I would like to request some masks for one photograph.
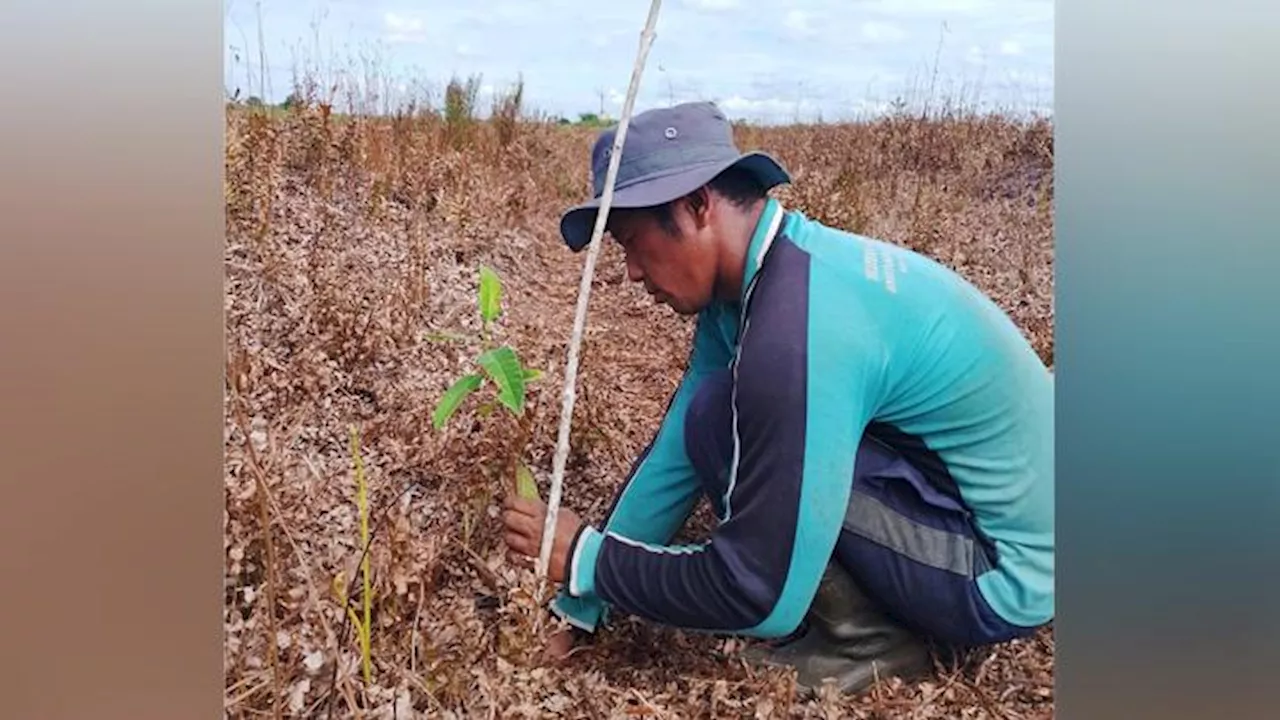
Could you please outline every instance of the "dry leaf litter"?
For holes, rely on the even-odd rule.
[[[557,234],[558,213],[587,192],[590,130],[537,123],[453,125],[431,115],[354,121],[314,106],[283,113],[229,112],[226,125],[225,698],[228,718],[286,717],[595,718],[1044,718],[1053,716],[1053,630],[1028,640],[982,650],[920,682],[887,681],[862,698],[796,699],[785,672],[753,673],[737,658],[746,641],[682,633],[621,616],[603,636],[560,666],[542,666],[530,607],[536,586],[531,569],[506,558],[497,528],[502,468],[519,428],[501,412],[483,415],[469,402],[441,433],[430,426],[435,402],[478,352],[475,296],[481,263],[494,268],[503,281],[503,311],[493,339],[513,344],[523,361],[547,374],[531,391],[534,422],[526,456],[545,495],[559,416],[561,382],[583,258],[566,251]],[[1052,126],[993,118],[899,118],[864,125],[737,129],[740,147],[768,149],[791,169],[796,183],[777,194],[786,204],[827,222],[926,252],[970,278],[1011,314],[1049,365],[1053,359]],[[564,504],[597,523],[635,454],[648,442],[683,368],[691,326],[629,286],[618,249],[605,245],[595,279],[583,351]],[[364,684],[359,638],[334,585],[338,577],[361,617],[360,518],[348,432],[357,427],[369,493],[372,684]],[[681,538],[699,537],[711,527],[705,503]]]

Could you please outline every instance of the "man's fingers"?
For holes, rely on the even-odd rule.
[[[524,536],[532,540],[540,540],[542,532],[542,523],[537,519],[514,510],[508,510],[503,512],[503,521],[508,531]]]
[[[504,537],[505,541],[512,552],[520,556],[532,557],[537,551],[532,541],[526,536],[510,532],[507,532]]]
[[[531,539],[522,534],[508,530],[504,534],[504,541],[512,551],[520,552],[524,553],[533,544]]]
[[[520,497],[513,494],[508,494],[503,501],[504,508],[524,515],[533,516],[540,516],[545,514],[545,506],[542,502]]]

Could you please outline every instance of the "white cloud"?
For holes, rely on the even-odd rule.
[[[638,31],[633,31],[629,28],[621,29],[616,26],[602,27],[589,33],[589,43],[595,48],[618,47],[624,47],[628,53],[634,53],[636,46]]]
[[[384,14],[384,25],[387,31],[386,38],[391,43],[413,43],[425,41],[425,23],[420,17],[409,17],[390,12]]]
[[[798,116],[802,119],[811,119],[820,108],[808,102],[777,97],[757,98],[748,98],[741,95],[735,95],[717,101],[717,105],[732,117],[774,121],[788,121]]]
[[[740,5],[740,0],[684,0],[684,4],[695,9],[700,10],[713,12],[729,10],[738,8]]]
[[[864,98],[854,101],[852,111],[858,115],[875,115],[884,113],[892,109],[892,102],[885,100],[873,100]]]
[[[537,3],[506,3],[490,8],[484,8],[473,13],[473,17],[479,22],[485,23],[497,20],[510,23],[517,23],[533,19],[539,11]]]
[[[1053,78],[1050,73],[1031,71],[1015,70],[1011,70],[1003,74],[1008,82],[1015,85],[1037,89],[1047,89],[1052,87],[1053,82]]]
[[[726,111],[755,113],[762,112],[775,112],[786,109],[786,102],[776,98],[760,99],[747,99],[738,94],[718,102],[718,105]]]
[[[793,36],[798,37],[810,37],[816,34],[812,24],[812,14],[806,11],[793,9],[787,12],[784,21],[784,25]]]
[[[422,18],[401,16],[395,13],[388,12],[384,16],[385,25],[391,30],[403,32],[409,32],[420,31],[424,28]]]
[[[1000,46],[1000,52],[1004,55],[1015,56],[1023,54],[1023,47],[1017,40],[1007,39],[1002,42]]]
[[[884,12],[905,16],[934,16],[941,19],[958,15],[973,15],[996,9],[997,0],[873,0],[871,7]],[[1006,1],[1002,4],[1007,5],[1020,3]]]
[[[861,34],[864,39],[874,43],[895,43],[906,39],[906,32],[897,25],[876,21],[870,21],[862,24]]]

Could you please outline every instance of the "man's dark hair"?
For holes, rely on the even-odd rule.
[[[723,197],[736,207],[745,208],[758,201],[767,198],[766,190],[755,175],[738,166],[734,166],[725,170],[707,183],[708,189]],[[661,228],[669,235],[675,235],[678,231],[674,221],[672,210],[673,201],[650,209]]]

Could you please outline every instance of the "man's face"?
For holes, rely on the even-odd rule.
[[[716,253],[711,231],[705,222],[700,223],[694,217],[686,201],[679,201],[673,207],[674,235],[660,223],[657,217],[648,212],[622,209],[611,211],[608,226],[611,235],[624,250],[629,280],[641,283],[656,302],[666,304],[680,315],[695,315],[712,300],[716,274]]]

